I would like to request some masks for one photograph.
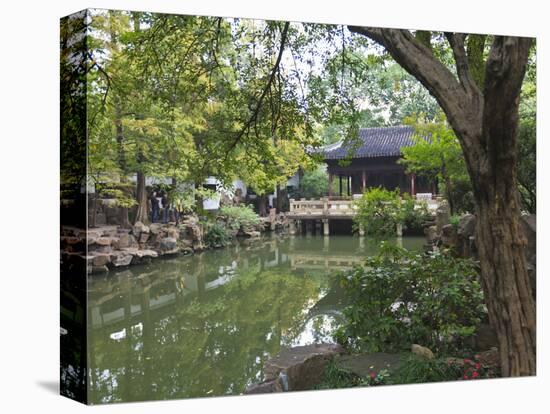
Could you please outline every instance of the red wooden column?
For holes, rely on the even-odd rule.
[[[411,196],[415,196],[416,194],[416,190],[415,181],[416,177],[415,173],[412,173],[410,177],[411,181],[410,183],[411,191]]]

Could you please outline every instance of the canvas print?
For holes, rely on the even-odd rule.
[[[536,375],[536,39],[493,34],[465,33],[154,13],[150,12],[90,9],[60,19],[61,213],[61,393],[80,402],[94,404],[454,381],[464,381]]]

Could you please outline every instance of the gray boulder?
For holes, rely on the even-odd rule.
[[[472,214],[466,214],[461,216],[459,220],[457,232],[458,235],[466,239],[467,239],[471,236],[475,236],[476,217]]]
[[[448,204],[446,201],[442,201],[436,211],[436,225],[438,233],[441,233],[443,226],[444,226],[450,223],[450,213]]]
[[[277,380],[280,377],[284,378],[287,386],[285,387],[288,391],[307,390],[311,389],[322,381],[326,365],[336,355],[343,353],[344,349],[339,344],[312,344],[314,345],[301,346],[285,349],[277,356],[267,361],[263,369],[264,377],[266,382]]]
[[[433,353],[429,348],[416,344],[412,344],[411,348],[411,352],[416,355],[423,358],[428,359],[434,359],[435,357]]]
[[[160,241],[160,249],[164,252],[173,252],[178,249],[177,248],[177,241],[175,238],[168,237],[164,238]]]
[[[115,267],[120,267],[129,266],[131,263],[133,258],[133,254],[131,252],[125,251],[115,251],[111,256],[111,265]]]
[[[139,238],[142,233],[149,233],[150,231],[149,227],[145,225],[141,222],[136,222],[134,226],[133,227],[132,232],[136,238],[140,239]]]
[[[104,266],[108,265],[111,261],[111,255],[109,254],[99,254],[94,256],[93,255],[92,264],[94,266]]]

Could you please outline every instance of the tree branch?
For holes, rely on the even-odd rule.
[[[466,34],[445,32],[445,35],[452,49],[459,79],[467,94],[472,96],[472,98],[479,98],[480,91],[470,72],[468,58],[465,49],[465,42]]]
[[[237,145],[240,141],[248,132],[253,125],[255,125],[266,96],[271,87],[279,68],[286,42],[290,23],[289,22],[285,22],[281,37],[279,52],[275,63],[271,71],[268,81],[263,90],[250,117],[229,147],[226,153],[226,159],[229,154]]]
[[[517,144],[516,136],[519,116],[518,112],[521,87],[525,72],[532,39],[528,38],[496,36],[489,54],[486,65],[484,97],[482,146],[492,159],[509,160],[510,165],[514,166],[517,154],[515,148]]]
[[[482,94],[474,95],[468,94],[462,85],[445,65],[434,56],[430,49],[417,40],[409,30],[372,28],[368,27],[349,26],[349,31],[367,36],[383,46],[390,54],[396,62],[423,84],[437,101],[447,116],[448,120],[459,138],[463,147],[469,149],[464,153],[471,154],[477,151],[476,140],[482,124]],[[473,162],[468,164],[473,166]]]

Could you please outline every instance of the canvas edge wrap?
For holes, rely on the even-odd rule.
[[[60,394],[84,404],[88,403],[87,320],[87,162],[87,77],[89,66],[88,35],[89,10],[83,10],[60,19],[60,245],[61,249],[76,239],[80,240],[60,255]]]

